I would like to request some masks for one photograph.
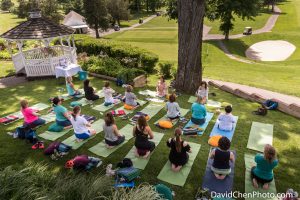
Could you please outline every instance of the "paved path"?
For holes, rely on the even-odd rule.
[[[26,79],[23,75],[22,77],[10,76],[12,77],[8,77],[2,78],[0,80],[0,88],[4,88],[20,85],[28,81]]]
[[[111,28],[104,32],[99,32],[101,38],[102,37],[118,32],[121,32],[129,30],[131,30],[142,25],[143,25],[143,24],[148,22],[158,16],[156,15],[151,15],[151,16],[145,19],[144,19],[142,24],[138,23],[133,25],[129,27],[124,28],[120,28],[120,30],[119,31],[115,31],[115,30]],[[90,29],[90,33],[89,34],[94,37],[96,37],[96,34],[94,29]]]
[[[240,84],[222,81],[216,80],[207,79],[205,80],[210,82],[210,84],[223,90],[231,93],[246,99],[248,99],[262,103],[265,100],[269,99],[273,99],[278,102],[279,102],[279,110],[282,110],[281,111],[297,117],[300,118],[300,98],[295,96],[287,95],[276,92],[274,92],[267,90]]]

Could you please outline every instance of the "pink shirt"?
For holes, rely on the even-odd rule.
[[[157,90],[158,96],[165,96],[166,94],[167,86],[168,85],[164,82],[159,81],[157,86]]]
[[[24,108],[26,109],[21,109],[22,115],[23,113],[25,123],[31,123],[38,119],[39,118],[32,113],[36,111],[35,110],[31,108]]]

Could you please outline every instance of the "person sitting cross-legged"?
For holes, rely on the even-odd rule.
[[[87,78],[84,82],[84,86],[85,98],[88,100],[94,101],[100,98],[99,97],[99,96],[95,94],[95,92],[94,88],[90,86],[90,80],[88,79]]]
[[[54,112],[56,116],[56,123],[59,127],[60,126],[64,127],[64,129],[67,129],[72,127],[72,125],[69,119],[70,119],[70,112],[63,106],[62,105],[62,99],[58,98],[60,97],[56,97],[52,99],[53,105],[53,107],[49,110]]]
[[[178,172],[188,161],[189,157],[188,153],[191,153],[191,149],[190,145],[181,138],[182,132],[183,131],[179,128],[176,128],[175,131],[175,138],[171,138],[167,141],[167,145],[171,150],[170,149],[169,159],[172,165],[172,169],[174,172]]]
[[[255,157],[256,166],[251,168],[251,176],[254,188],[258,188],[259,183],[263,185],[263,189],[267,190],[269,187],[269,183],[272,182],[272,181],[274,177],[273,173],[273,169],[278,165],[278,161],[276,158],[276,151],[274,147],[268,144],[264,146],[264,154],[257,154]]]
[[[108,148],[111,148],[116,146],[124,142],[125,140],[125,136],[120,133],[115,123],[114,117],[113,116],[111,112],[108,112],[105,116],[104,121],[105,119],[105,123],[103,124],[103,128],[105,136],[105,143],[106,143]]]
[[[192,113],[192,117],[191,119],[192,123],[196,124],[197,125],[203,125],[207,119],[205,118],[207,113],[203,100],[205,100],[200,96],[198,96],[197,99],[198,100],[194,103],[193,104],[191,108]]]
[[[149,139],[153,139],[154,137],[153,133],[151,129],[148,125],[145,116],[141,115],[138,119],[137,124],[134,128],[133,131],[133,135],[136,139],[135,140],[135,144],[136,150],[135,155],[138,157],[142,156],[146,159],[155,148],[155,144],[153,141],[149,141]]]
[[[76,106],[73,108],[73,112],[71,118],[70,116],[70,120],[73,126],[75,135],[77,142],[79,142],[83,140],[85,140],[96,134],[96,132],[95,130],[90,128],[91,126],[91,124],[82,116],[80,116],[81,112],[81,110],[80,106]]]
[[[230,161],[234,161],[235,159],[234,154],[229,150],[230,148],[231,143],[229,139],[228,138],[223,136],[219,141],[218,144],[218,148],[213,150],[210,154],[210,158],[214,159],[213,160],[213,163],[211,167],[211,169],[214,173],[217,179],[223,180],[228,175],[231,173]]]
[[[231,131],[234,127],[235,122],[236,124],[236,120],[235,120],[233,115],[232,114],[232,105],[231,107],[230,105],[225,107],[225,113],[220,114],[218,118],[218,128],[223,131]]]

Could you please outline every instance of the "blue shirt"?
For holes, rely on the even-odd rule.
[[[272,162],[271,163],[265,159],[263,154],[256,154],[255,159],[255,163],[256,161],[257,165],[254,170],[254,174],[260,178],[264,179],[265,180],[271,180],[273,177],[273,170],[278,164],[278,160],[275,160]]]
[[[68,120],[64,115],[64,113],[68,112],[66,111],[68,110],[64,107],[60,105],[56,106],[55,105],[54,109],[53,109],[56,115],[56,120],[60,121],[64,121]]]
[[[202,104],[197,103],[193,103],[191,110],[192,110],[192,117],[196,119],[204,119],[206,116],[206,112],[207,114],[205,106]]]
[[[73,96],[75,94],[75,90],[73,89],[69,83],[66,83],[66,85],[67,91],[69,96]]]

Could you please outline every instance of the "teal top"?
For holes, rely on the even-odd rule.
[[[192,117],[196,119],[204,119],[206,116],[206,112],[207,114],[205,106],[202,104],[197,103],[193,103],[191,110],[192,110]]]
[[[275,160],[271,163],[265,159],[263,154],[256,154],[255,159],[256,164],[257,162],[257,166],[255,168],[253,173],[260,178],[264,179],[265,180],[271,180],[273,177],[273,170],[278,164],[278,160]]]
[[[53,109],[56,115],[56,120],[60,121],[64,121],[68,120],[63,114],[67,112],[67,109],[64,107],[60,105],[54,106],[54,109]]]
[[[73,96],[75,94],[75,90],[73,89],[69,83],[66,83],[66,85],[67,91],[69,96]]]
[[[162,198],[166,200],[173,200],[172,190],[168,187],[163,184],[158,184],[154,186],[154,187],[156,191],[160,196]]]

